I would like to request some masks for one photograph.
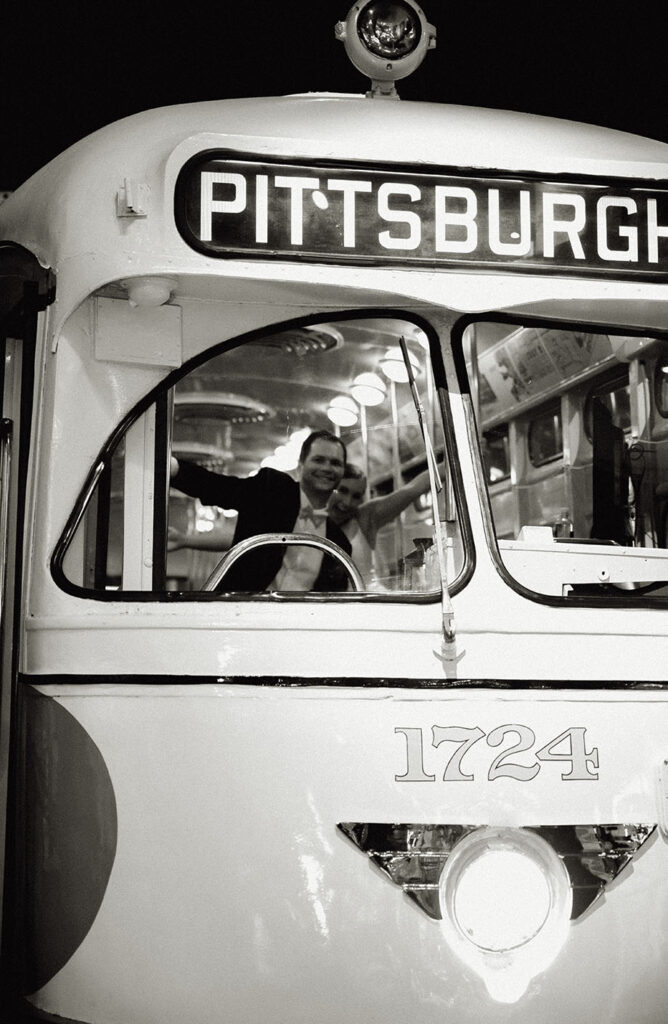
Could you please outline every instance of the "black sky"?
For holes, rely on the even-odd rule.
[[[106,5],[84,0],[5,0],[0,31],[0,188],[13,189],[64,148],[105,124],[141,110],[169,104],[231,97],[313,91],[362,92],[367,83],[347,61],[343,46],[334,39],[334,23],[347,15],[347,0],[291,0],[282,4],[265,0],[221,0],[207,4],[192,0],[181,10],[170,4],[120,0]],[[668,141],[668,116],[665,111],[665,35],[662,3],[579,0],[461,0],[424,0],[425,13],[438,30],[437,50],[430,52],[419,72],[400,86],[401,97],[535,112],[608,126]]]

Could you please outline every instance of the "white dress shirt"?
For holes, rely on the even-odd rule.
[[[287,591],[310,591],[319,574],[324,552],[313,547],[301,545],[287,546],[281,567],[267,589]],[[300,487],[300,509],[292,533],[311,533],[326,538],[327,509],[314,509]]]

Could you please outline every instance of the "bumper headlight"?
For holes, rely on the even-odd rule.
[[[572,907],[572,892],[568,873],[562,861],[549,844],[534,833],[519,829],[486,827],[472,832],[455,845],[441,875],[439,887],[444,934],[453,951],[483,978],[490,994],[499,1001],[512,1002],[521,996],[532,978],[547,967],[558,954],[567,936]]]

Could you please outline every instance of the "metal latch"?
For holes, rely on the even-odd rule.
[[[123,184],[116,194],[116,212],[118,217],[146,217],[148,213],[148,205],[150,190],[148,184],[139,182],[125,177]]]

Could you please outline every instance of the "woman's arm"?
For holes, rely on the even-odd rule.
[[[360,506],[358,513],[360,525],[368,539],[370,535],[375,539],[375,535],[380,528],[394,519],[422,494],[429,489],[429,471],[425,470],[407,484],[387,495],[369,500]]]

